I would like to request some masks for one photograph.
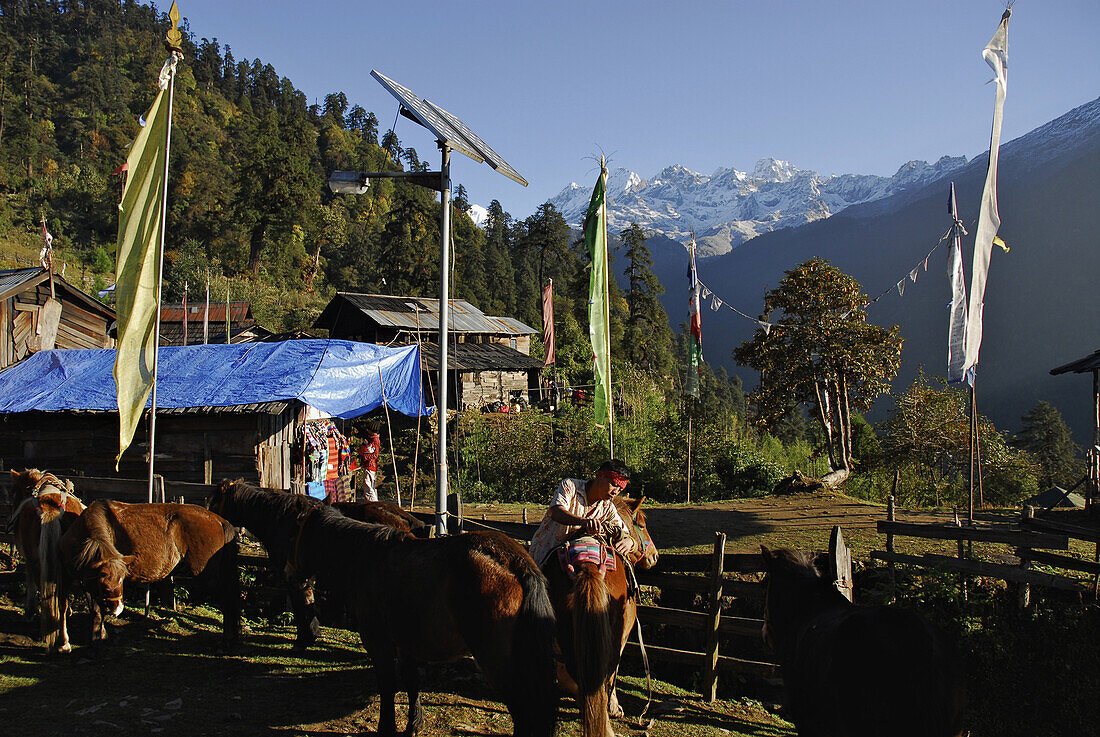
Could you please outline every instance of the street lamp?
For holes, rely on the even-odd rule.
[[[364,173],[347,171],[335,171],[329,178],[327,183],[331,192],[335,194],[352,194],[361,195],[367,192],[369,184],[368,174]]]
[[[439,374],[436,410],[440,412],[437,448],[436,530],[440,536],[447,533],[447,449],[446,414],[448,402],[447,354],[449,311],[449,270],[451,197],[450,192],[450,154],[455,150],[480,163],[486,163],[499,173],[524,186],[528,184],[524,178],[453,114],[416,95],[409,89],[374,70],[370,74],[399,101],[401,114],[427,129],[434,135],[441,154],[441,169],[437,172],[334,172],[327,183],[333,193],[364,194],[371,178],[398,178],[439,192],[441,205],[440,283],[439,304]]]

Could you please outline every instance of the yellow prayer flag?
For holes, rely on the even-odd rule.
[[[995,236],[992,241],[994,245],[1001,247],[1005,253],[1009,253],[1010,248],[1004,241],[1000,236]]]
[[[116,461],[116,469],[123,453],[130,445],[152,388],[156,339],[155,331],[163,206],[166,194],[164,190],[168,154],[167,139],[171,113],[166,89],[161,88],[144,118],[144,124],[131,146],[127,161],[127,178],[120,209],[117,248],[117,301],[118,335],[114,373],[120,420],[120,449]]]

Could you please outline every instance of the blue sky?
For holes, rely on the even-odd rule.
[[[889,175],[911,158],[933,161],[944,154],[974,156],[987,148],[995,87],[980,52],[994,32],[1005,4],[1000,0],[959,0],[828,2],[808,0],[708,0],[673,3],[609,1],[491,2],[384,1],[178,0],[196,38],[216,38],[239,59],[262,58],[317,103],[336,90],[377,115],[382,131],[393,125],[397,103],[368,73],[375,68],[460,117],[531,182],[527,189],[462,155],[453,156],[452,175],[478,204],[497,199],[515,216],[522,219],[572,181],[588,184],[596,177],[592,156],[607,153],[612,163],[650,177],[674,163],[707,174],[722,166],[751,171],[758,158],[774,157],[823,174],[862,173]],[[1008,141],[1100,95],[1100,62],[1096,54],[1100,32],[1100,4],[1094,0],[1018,0],[1010,25],[1008,85],[1003,140]],[[436,168],[440,159],[428,131],[401,117],[396,130],[400,139]]]

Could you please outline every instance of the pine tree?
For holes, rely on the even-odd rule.
[[[1079,459],[1080,447],[1073,442],[1071,432],[1057,408],[1045,401],[1040,401],[1021,418],[1022,428],[1013,440],[1013,444],[1031,454],[1039,465],[1041,483],[1045,489],[1055,484],[1065,487],[1072,485],[1083,473],[1082,465]]]
[[[657,297],[665,291],[652,270],[653,263],[650,251],[646,245],[648,238],[642,228],[635,222],[621,233],[626,267],[623,273],[629,278],[626,298],[628,309],[623,348],[626,359],[656,377],[670,376],[672,372],[672,337],[667,315]]]

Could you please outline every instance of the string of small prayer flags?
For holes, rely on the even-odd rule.
[[[922,268],[927,271],[930,258],[937,250],[953,233],[957,226],[965,236],[966,231],[961,222],[957,222],[948,229],[917,264],[897,281],[889,286],[873,298],[863,303],[861,307],[865,308],[877,302],[885,296],[896,289],[900,297],[904,295],[906,279],[915,283]],[[699,280],[701,291],[700,296],[702,300],[711,299],[711,310],[717,312],[723,307],[727,307],[738,315],[756,323],[768,334],[775,324],[750,315],[734,307],[727,301],[719,297],[714,291]],[[995,243],[1008,253],[1009,247],[998,238]],[[840,314],[841,319],[845,319],[855,308]]]

